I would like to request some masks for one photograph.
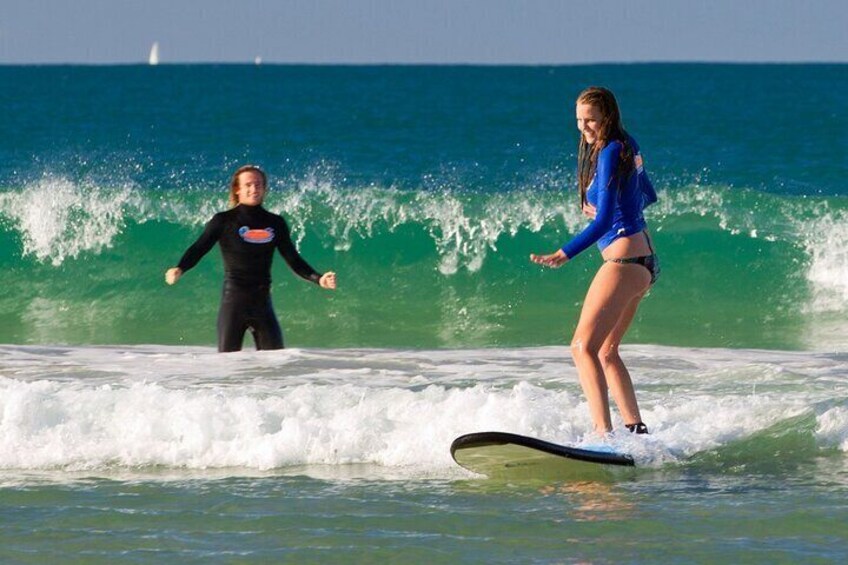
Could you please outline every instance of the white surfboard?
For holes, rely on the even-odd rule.
[[[462,435],[451,443],[451,454],[459,465],[473,472],[493,478],[512,478],[568,480],[590,480],[610,477],[615,468],[635,467],[634,459],[629,455],[605,450],[598,450],[565,446],[530,437],[505,432],[482,432]]]

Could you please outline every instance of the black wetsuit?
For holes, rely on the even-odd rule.
[[[225,352],[241,350],[244,334],[249,329],[253,334],[257,349],[262,350],[283,348],[282,332],[273,309],[270,295],[271,269],[274,250],[278,250],[292,270],[302,278],[317,284],[321,277],[298,253],[292,242],[287,224],[281,216],[269,212],[260,206],[240,205],[230,210],[216,214],[208,223],[203,233],[181,258],[178,266],[184,273],[192,268],[215,244],[219,242],[224,262],[225,276],[221,305],[218,318],[218,351]]]

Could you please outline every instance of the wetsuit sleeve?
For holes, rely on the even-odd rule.
[[[184,272],[194,267],[206,253],[208,253],[219,239],[221,235],[223,227],[223,219],[220,215],[216,215],[209,221],[200,237],[186,251],[180,260],[177,266]]]
[[[278,249],[281,255],[294,273],[306,280],[318,284],[322,275],[314,270],[300,255],[293,244],[287,223],[281,218],[278,226],[279,236],[276,240]]]
[[[598,160],[595,179],[598,189],[598,198],[596,208],[596,215],[591,223],[562,247],[562,251],[571,259],[597,241],[612,228],[618,189],[615,179],[621,148],[621,143],[613,142],[601,151]]]

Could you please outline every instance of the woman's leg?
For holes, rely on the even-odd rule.
[[[571,343],[571,351],[579,374],[581,385],[588,401],[593,422],[597,432],[604,433],[612,430],[609,407],[608,392],[608,385],[601,360],[602,347],[625,314],[634,299],[644,294],[650,283],[650,275],[644,267],[638,265],[611,263],[607,262],[602,265],[592,282],[586,296],[580,318]]]
[[[645,293],[643,292],[632,299],[627,305],[618,322],[601,347],[600,358],[604,374],[611,394],[626,425],[642,422],[634,389],[630,375],[619,354],[619,346],[631,324],[640,303]]]

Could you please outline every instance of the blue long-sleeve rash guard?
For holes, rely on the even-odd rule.
[[[628,236],[644,230],[646,225],[642,212],[646,206],[656,201],[657,197],[653,187],[643,167],[638,145],[631,137],[629,141],[633,150],[636,169],[627,179],[621,179],[617,172],[623,144],[617,140],[612,141],[599,152],[595,175],[586,193],[587,202],[596,208],[596,216],[588,226],[561,248],[570,260],[595,242],[601,251],[618,238]]]

